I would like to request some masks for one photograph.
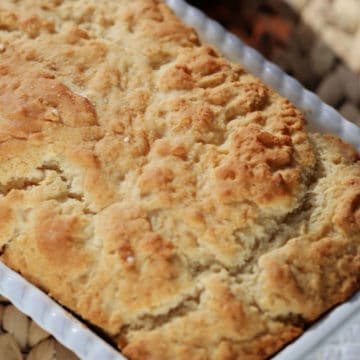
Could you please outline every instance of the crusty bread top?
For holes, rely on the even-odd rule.
[[[360,258],[360,167],[358,153],[334,137],[306,133],[304,117],[293,105],[209,47],[201,44],[195,32],[181,23],[164,4],[155,0],[1,0],[0,7],[0,239],[3,261],[46,291],[58,301],[111,336],[130,359],[262,359],[272,354],[302,332],[305,326],[359,288]]]

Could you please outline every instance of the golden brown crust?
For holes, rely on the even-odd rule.
[[[345,300],[359,287],[360,261],[359,243],[360,225],[360,156],[348,145],[329,135],[308,134],[303,116],[293,105],[209,47],[200,43],[194,31],[180,22],[162,2],[155,0],[76,0],[3,0],[0,5],[0,42],[5,49],[0,55],[0,225],[1,260],[42,288],[58,301],[111,336],[130,359],[265,359],[301,333],[306,326],[335,304]]]

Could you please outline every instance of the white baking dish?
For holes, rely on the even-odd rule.
[[[182,0],[166,0],[168,4],[180,18],[197,30],[203,41],[212,44],[226,56],[233,61],[241,63],[247,70],[264,81],[269,86],[288,98],[304,111],[311,127],[317,131],[333,133],[352,144],[360,151],[360,128],[342,118],[340,114],[320,100],[317,96],[303,88],[299,82],[285,74],[280,68],[264,59],[259,53],[245,45],[235,36],[225,31],[220,25],[206,17],[203,13],[187,4]],[[74,351],[80,358],[88,360],[108,360],[125,359],[120,354],[42,292],[0,262],[0,293],[7,297],[17,307],[32,318],[41,326],[51,333],[63,344]],[[279,360],[315,359],[314,349],[319,347],[322,342],[338,329],[347,324],[360,309],[360,292],[349,301],[338,307],[304,333],[301,337],[273,358]]]

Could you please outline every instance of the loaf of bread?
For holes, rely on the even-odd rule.
[[[359,288],[360,272],[360,154],[334,136],[308,133],[303,115],[293,105],[198,39],[196,33],[177,19],[163,2],[156,0],[1,0],[0,7],[0,232],[1,260],[110,338],[129,359],[171,360],[176,359],[242,360],[267,358],[298,336],[318,317],[336,304],[345,300]]]

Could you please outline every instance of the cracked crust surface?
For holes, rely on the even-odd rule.
[[[0,153],[0,229],[1,260],[42,288],[58,301],[109,335],[129,359],[215,359],[265,359],[304,331],[305,327],[334,305],[346,299],[360,286],[360,156],[349,146],[332,136],[307,133],[303,115],[290,103],[211,48],[200,43],[194,31],[181,23],[160,0],[76,0],[3,0],[0,5]]]

